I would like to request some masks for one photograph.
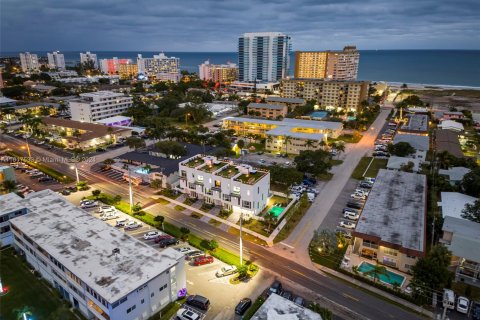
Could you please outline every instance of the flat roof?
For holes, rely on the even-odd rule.
[[[113,97],[124,96],[124,94],[122,93],[115,92],[111,91],[103,90],[102,91],[98,91],[85,93],[81,93],[80,95],[81,97],[104,98]]]
[[[132,119],[131,117],[123,116],[117,116],[119,115],[115,116],[99,120],[96,121],[96,123],[107,124],[116,122],[131,121]]]
[[[401,169],[402,165],[407,165],[411,161],[414,165],[413,169],[414,173],[419,171],[420,163],[420,159],[416,158],[402,157],[394,156],[390,156],[387,163],[387,168],[390,169]]]
[[[58,107],[61,105],[57,103],[39,102],[33,102],[27,104],[11,106],[11,108],[14,108],[15,110],[32,108],[37,107],[41,107],[45,106],[46,107],[50,107],[58,109]]]
[[[322,140],[326,137],[325,136],[324,134],[316,133],[311,133],[295,132],[291,131],[295,128],[291,127],[285,126],[282,126],[275,128],[266,132],[265,134],[267,135],[278,136],[288,136],[293,138],[304,139],[318,140]]]
[[[256,118],[238,117],[227,117],[223,120],[229,121],[246,122],[262,124],[275,125],[280,126],[303,127],[313,128],[320,129],[325,129],[338,130],[343,128],[343,124],[340,122],[322,121],[285,118],[281,121],[272,120]]]
[[[475,222],[459,218],[447,216],[444,220],[442,230],[452,232],[453,234],[451,242],[448,246],[453,255],[477,262],[480,262],[480,250],[478,250],[480,243],[480,223]]]
[[[322,317],[317,313],[307,308],[300,306],[289,300],[279,295],[272,293],[254,314],[251,319],[256,320],[322,320]]]
[[[295,98],[277,97],[267,97],[265,100],[268,102],[276,102],[287,103],[304,104],[305,102],[305,100],[301,98]]]
[[[461,149],[459,140],[458,139],[458,133],[448,130],[437,129],[435,132],[435,142],[436,148],[438,152],[446,151],[458,158],[465,157]]]
[[[468,195],[457,192],[441,192],[441,201],[437,204],[442,207],[442,213],[444,217],[449,216],[459,218],[461,218],[462,212],[466,204],[472,204],[479,199]]]
[[[78,138],[79,141],[85,141],[90,140],[94,138],[105,136],[111,134],[115,135],[121,132],[131,131],[131,129],[120,128],[113,126],[106,126],[106,125],[70,120],[59,118],[43,117],[42,120],[43,123],[48,126],[53,126],[69,128],[87,131],[86,133],[80,135]],[[112,128],[113,131],[110,133],[108,128]]]
[[[440,175],[443,175],[448,176],[450,181],[460,181],[463,179],[464,175],[472,171],[468,168],[464,167],[452,167],[448,169],[441,169],[438,171]]]
[[[452,120],[443,120],[438,126],[443,129],[459,131],[463,131],[464,129],[464,128],[463,124]]]
[[[16,102],[18,100],[11,99],[6,97],[0,96],[0,104],[12,104]]]
[[[396,249],[405,249],[423,253],[425,249],[425,228],[426,206],[426,176],[420,174],[380,169],[373,187],[370,192],[364,208],[356,227],[354,234],[362,238],[372,237],[380,242]]]
[[[410,115],[409,119],[408,124],[401,127],[401,130],[413,131],[417,131],[424,132],[428,131],[428,127],[429,123],[427,115],[419,114],[412,114],[414,115]]]
[[[85,211],[75,206],[62,197],[51,190],[44,190],[30,194],[22,203],[28,210],[28,214],[14,218],[10,221],[36,243],[110,303],[115,302],[177,264],[182,255],[171,247],[160,252],[110,225],[94,217]],[[111,252],[115,249],[120,249],[119,253],[115,255]]]
[[[15,193],[11,192],[11,193],[0,195],[0,215],[6,214],[16,210],[23,199],[23,198],[18,195]]]
[[[406,142],[410,144],[411,146],[417,150],[424,151],[428,151],[429,149],[429,138],[428,136],[424,136],[406,133],[398,133],[394,136],[393,143],[394,144],[396,144],[400,142]]]
[[[259,103],[250,103],[248,106],[248,108],[262,108],[276,110],[282,110],[287,107],[284,106],[276,105],[275,104]]]

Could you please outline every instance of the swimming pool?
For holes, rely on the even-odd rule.
[[[312,119],[316,118],[314,119],[322,119],[328,116],[328,112],[326,111],[315,111],[309,114],[309,115]]]
[[[378,277],[380,281],[388,284],[393,285],[394,283],[398,283],[400,287],[401,286],[402,286],[405,280],[405,277],[396,273],[392,272],[388,269],[387,272],[388,276],[382,274]],[[369,271],[374,269],[374,265],[367,262],[362,262],[358,267],[358,271],[362,273],[365,273]],[[366,275],[368,276],[373,278],[373,276],[371,275]]]
[[[269,211],[269,213],[273,214],[276,218],[277,217],[284,211],[284,208],[282,207],[277,207],[276,206],[272,207]]]

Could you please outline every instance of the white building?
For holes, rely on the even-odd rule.
[[[170,303],[176,300],[180,292],[184,292],[186,285],[184,265],[184,256],[172,248],[168,248],[160,252],[96,218],[83,210],[78,208],[51,190],[45,190],[31,194],[19,205],[17,210],[27,210],[27,214],[13,219],[10,222],[16,248],[24,253],[26,259],[41,275],[45,279],[60,292],[63,298],[67,300],[88,319],[125,320],[147,319]]]
[[[462,212],[467,204],[471,204],[473,205],[478,198],[473,197],[468,195],[456,192],[441,192],[441,201],[436,204],[441,207],[442,214],[444,218],[448,216],[457,218],[461,218]]]
[[[85,53],[80,53],[80,63],[83,64],[89,61],[91,61],[96,69],[100,68],[99,67],[97,56],[97,55],[88,51]]]
[[[58,51],[55,51],[51,53],[47,53],[48,61],[49,68],[54,69],[58,69],[56,70],[62,71],[66,69],[65,65],[64,54],[62,54]]]
[[[255,320],[295,320],[299,319],[304,320],[322,320],[321,315],[309,309],[299,305],[290,300],[279,295],[274,293],[272,293],[250,319]]]
[[[27,72],[38,71],[40,67],[37,54],[33,54],[29,52],[24,52],[26,53],[21,53],[19,54],[20,58],[21,66],[23,72]]]
[[[137,58],[138,73],[143,74],[150,77],[155,77],[159,76],[166,81],[172,81],[176,79],[174,75],[179,79],[180,75],[180,59],[175,57],[168,57],[163,53],[153,56],[153,58],[143,58],[140,53]]]
[[[9,220],[16,217],[26,214],[27,212],[25,208],[19,208],[19,204],[24,199],[13,192],[4,195],[0,195],[0,247],[4,247],[13,243],[13,235],[11,231],[10,224]]]
[[[238,47],[239,59],[239,81],[251,82],[255,81],[264,82],[275,82],[287,76],[288,74],[291,46],[289,35],[277,32],[260,32],[258,33],[246,33],[239,37]]]
[[[461,132],[464,131],[464,127],[463,124],[452,120],[444,120],[437,126],[440,128],[445,130],[449,130],[457,132]]]
[[[471,171],[469,168],[463,167],[452,167],[448,169],[441,169],[438,171],[439,175],[440,175],[448,177],[448,179],[451,185],[459,185],[463,179],[464,176]]]
[[[235,213],[242,213],[247,216],[257,215],[260,214],[267,204],[270,195],[270,174],[268,171],[254,168],[249,165],[239,164],[235,164],[230,161],[223,161],[211,156],[197,155],[183,161],[179,164],[180,179],[180,187],[184,193],[191,197],[195,198],[204,199],[206,203],[219,205],[228,210],[231,210]]]
[[[68,101],[72,120],[86,122],[96,122],[100,120],[114,116],[120,115],[126,111],[132,105],[133,101],[132,97],[126,96],[122,93],[117,93],[109,91],[99,91],[80,94],[80,98]]]
[[[63,71],[51,72],[47,72],[47,73],[52,79],[57,80],[64,78],[74,77],[78,77],[78,73],[76,71],[72,70],[61,70]]]
[[[222,83],[227,82],[232,82],[236,80],[238,75],[238,68],[236,64],[229,62],[220,65],[212,64],[207,60],[199,66],[199,78],[202,80],[210,80],[214,82],[218,82]]]

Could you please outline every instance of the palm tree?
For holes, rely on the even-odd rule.
[[[377,279],[379,279],[382,274],[388,278],[389,278],[389,275],[387,269],[383,266],[378,264],[378,263],[370,270],[365,272],[364,274],[368,276],[370,276],[374,279],[374,283],[376,283]]]
[[[310,146],[311,147],[314,145],[315,141],[310,139],[309,139],[305,141],[305,145],[307,148],[307,150],[310,150]]]
[[[267,229],[270,230],[273,223],[274,226],[275,225],[278,219],[277,218],[273,213],[267,213],[264,218],[266,223],[267,223]]]
[[[63,114],[69,109],[67,105],[63,103],[62,103],[58,106],[57,111],[61,114]]]
[[[339,142],[335,144],[335,148],[337,152],[337,158],[339,158],[340,154],[341,153],[345,151],[345,144],[341,142]]]
[[[287,155],[288,144],[292,138],[293,137],[287,136],[284,137],[285,155],[286,153]]]
[[[109,168],[113,163],[114,163],[116,162],[112,159],[110,158],[108,158],[104,160],[103,163],[105,166]]]
[[[146,164],[143,168],[146,172],[150,172],[151,168],[152,167],[148,164]]]
[[[328,144],[326,140],[321,140],[319,144],[319,146],[323,147],[324,151],[327,147],[328,149]]]
[[[13,192],[17,189],[16,184],[14,180],[4,180],[3,182],[2,180],[1,189],[8,193]]]

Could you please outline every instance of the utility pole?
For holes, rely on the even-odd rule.
[[[132,215],[133,211],[133,192],[131,180],[130,168],[128,166],[128,170],[129,190],[129,196],[130,212]]]
[[[243,211],[241,211],[240,220],[240,237],[239,241],[240,257],[240,266],[244,265],[243,264],[243,250],[242,233],[243,215]]]

